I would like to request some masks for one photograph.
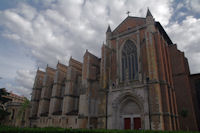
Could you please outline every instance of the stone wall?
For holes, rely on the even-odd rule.
[[[179,115],[179,117],[180,129],[185,130],[196,130],[198,129],[197,125],[196,118],[194,110],[194,106],[192,96],[192,91],[191,89],[189,76],[190,74],[188,67],[188,63],[186,57],[185,59],[184,53],[178,50],[176,45],[174,45],[169,48],[170,52],[170,56],[171,60],[173,77],[174,87],[176,95],[177,107]],[[184,117],[182,114],[183,112],[187,112],[187,116]]]

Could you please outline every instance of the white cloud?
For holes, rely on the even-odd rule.
[[[110,1],[97,0],[93,1],[89,0],[49,0],[47,1],[35,1],[46,8],[40,10],[26,3],[21,3],[14,9],[8,9],[0,12],[0,25],[4,30],[0,33],[2,36],[15,41],[20,47],[26,47],[30,52],[29,54],[35,62],[35,64],[43,68],[48,64],[53,67],[55,67],[58,59],[59,61],[65,64],[71,55],[80,61],[82,61],[83,55],[86,49],[88,49],[94,54],[100,57],[100,51],[103,41],[105,41],[105,32],[109,23],[113,29],[125,19],[127,10],[131,11],[131,16],[145,17],[146,15],[147,7],[149,7],[155,19],[165,26],[168,24],[173,12],[172,4],[173,0],[164,0],[160,1],[154,0],[142,0],[138,1],[126,0],[108,0]],[[18,70],[15,77],[18,86],[13,87],[17,93],[28,95],[33,79],[33,75],[30,70]]]
[[[108,23],[111,23],[111,27],[116,27],[126,16],[125,12],[129,9],[132,13],[132,15],[145,17],[147,7],[151,8],[153,14],[157,20],[161,21],[161,23],[165,25],[168,24],[169,19],[171,16],[172,9],[170,6],[171,2],[167,0],[163,0],[162,2],[154,0],[148,1],[149,0],[133,1],[135,2],[129,0],[125,1],[120,0],[108,1],[92,1],[84,0],[86,1],[78,0],[77,1],[71,0],[67,1],[60,0],[56,1],[48,1],[48,8],[42,10],[38,10],[30,5],[23,3],[19,4],[18,8],[13,9],[9,9],[1,12],[0,15],[1,20],[4,20],[0,24],[5,26],[6,30],[1,34],[5,37],[19,41],[23,45],[31,49],[31,55],[36,59],[37,63],[44,67],[44,64],[49,64],[54,67],[58,59],[64,62],[72,55],[79,60],[82,61],[82,57],[85,49],[88,49],[98,56],[100,56],[99,50],[103,41],[105,40],[105,33]]]

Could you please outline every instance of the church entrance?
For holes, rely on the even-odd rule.
[[[131,95],[128,93],[130,95],[124,95],[122,94],[121,98],[115,97],[117,98],[113,103],[112,105],[113,109],[112,119],[109,120],[112,120],[108,122],[111,122],[107,124],[113,124],[108,126],[112,126],[113,129],[125,129],[134,130],[145,129],[143,113],[143,107],[141,104],[142,100],[141,100],[135,96]]]
[[[129,98],[125,98],[121,104],[120,106],[120,110],[121,124],[121,129],[130,129],[135,130],[133,129],[137,130],[142,128],[141,121],[141,110],[139,106],[133,99]]]
[[[129,116],[131,117],[124,117],[124,128],[125,130],[130,129],[138,130],[141,129],[141,118],[139,117],[133,117]]]

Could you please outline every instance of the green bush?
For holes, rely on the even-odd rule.
[[[12,127],[4,126],[0,126],[0,133],[197,133],[199,132],[182,131],[161,131],[139,130],[113,130],[97,129],[91,129],[93,130],[85,129],[72,129],[56,128],[51,127],[45,128],[22,128]]]

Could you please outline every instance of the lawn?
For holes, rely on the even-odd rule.
[[[97,129],[90,129],[92,130],[86,129],[72,129],[56,128],[49,127],[47,128],[20,128],[14,127],[0,126],[0,133],[198,133],[200,132],[183,131],[158,131],[142,130],[113,130]]]

